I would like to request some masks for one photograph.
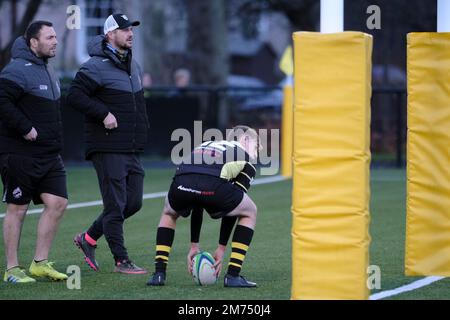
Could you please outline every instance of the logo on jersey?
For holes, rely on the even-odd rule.
[[[48,90],[48,86],[46,85],[40,85],[39,88],[41,90]]]
[[[194,128],[193,132],[184,128],[179,128],[173,131],[171,135],[171,141],[179,141],[171,150],[171,159],[174,165],[215,165],[216,169],[221,165],[231,162],[237,162],[244,161],[254,164],[261,164],[260,171],[262,175],[274,175],[278,173],[280,161],[280,136],[279,129],[259,129],[256,133],[257,139],[243,140],[238,139],[239,131],[234,128],[225,130],[225,137],[222,129],[210,128],[205,131],[203,129],[202,121],[194,121]]]

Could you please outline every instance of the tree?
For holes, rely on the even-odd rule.
[[[142,1],[142,10],[146,12],[146,14],[142,16],[142,23],[145,27],[140,30],[146,45],[145,58],[143,62],[143,68],[150,73],[153,81],[158,84],[165,83],[169,83],[171,74],[169,64],[166,60],[166,27],[165,6],[172,5],[173,1],[161,0],[154,0],[150,1]]]
[[[11,49],[14,42],[19,36],[24,34],[28,26],[31,22],[35,16],[43,0],[29,0],[27,7],[23,16],[20,23],[14,28],[14,31],[9,41],[6,46],[0,49],[0,70],[9,62],[11,57],[10,54]],[[4,1],[0,0],[0,7]]]
[[[192,75],[193,82],[197,84],[220,85],[225,85],[228,77],[229,69],[227,38],[226,0],[190,0],[186,7],[187,12],[188,28],[187,54],[191,70],[196,70]]]

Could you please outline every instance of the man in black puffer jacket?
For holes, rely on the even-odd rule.
[[[56,280],[66,280],[68,275],[57,272],[47,260],[50,248],[59,222],[67,205],[66,173],[60,154],[62,147],[62,131],[59,82],[47,60],[55,56],[57,43],[56,34],[50,22],[36,21],[29,26],[24,37],[18,37],[12,48],[12,60],[0,74],[0,170],[4,188],[3,201],[7,203],[7,211],[4,221],[4,233],[7,268],[4,277],[4,281],[16,283],[36,282],[33,278],[27,276],[24,269],[19,266],[17,253],[23,221],[31,199],[36,204],[44,204],[44,210],[40,218],[38,228],[35,257],[29,269],[32,276],[40,277],[44,276]]]
[[[92,160],[97,173],[104,206],[103,212],[86,232],[77,235],[74,240],[83,253],[88,264],[95,272],[100,268],[95,258],[96,241],[104,234],[115,260],[115,272],[130,274],[143,274],[147,271],[132,263],[124,246],[123,221],[139,211],[142,205],[144,171],[140,162],[139,153],[142,153],[147,140],[148,122],[142,84],[142,73],[137,63],[132,59],[133,27],[139,25],[139,21],[131,22],[125,15],[116,14],[108,17],[104,27],[105,36],[97,36],[88,44],[88,52],[91,57],[86,63],[82,65],[71,86],[67,99],[71,106],[85,115],[86,159]]]

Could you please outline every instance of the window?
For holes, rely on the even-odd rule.
[[[80,6],[82,15],[82,28],[77,34],[77,57],[78,63],[83,63],[90,58],[87,52],[87,45],[92,38],[103,33],[103,26],[106,18],[114,12],[114,0],[81,0],[76,3]]]

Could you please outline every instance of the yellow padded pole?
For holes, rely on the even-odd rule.
[[[405,253],[405,273],[412,276],[421,275],[433,275],[450,276],[450,33],[410,33],[407,37],[407,70],[408,92],[408,126],[407,149],[407,223]]]
[[[358,32],[347,32],[332,34],[325,34],[306,32],[297,32],[293,34],[295,71],[294,120],[292,235],[292,299],[367,299],[369,295],[367,284],[367,271],[369,260],[369,209],[370,191],[369,180],[370,152],[370,113],[372,36]]]

